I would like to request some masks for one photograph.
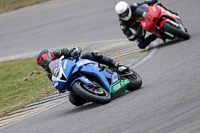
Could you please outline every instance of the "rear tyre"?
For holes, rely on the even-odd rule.
[[[168,23],[164,23],[163,27],[163,31],[164,30],[174,35],[184,39],[186,40],[190,38],[190,36],[187,32],[183,31],[180,29],[179,29],[172,25]]]
[[[101,104],[105,104],[110,102],[111,98],[111,96],[109,92],[98,84],[97,83],[93,83],[95,87],[91,87],[87,85],[80,81],[78,81],[74,83],[72,87],[74,92],[78,95],[84,99],[88,100],[95,103]]]
[[[139,74],[134,71],[130,69],[129,70],[129,71],[122,75],[125,75],[123,76],[122,77],[129,80],[130,82],[127,88],[127,90],[132,91],[140,89],[140,88],[142,85],[142,79]]]

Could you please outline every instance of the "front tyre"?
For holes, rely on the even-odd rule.
[[[75,93],[81,97],[92,102],[100,104],[105,104],[110,102],[111,98],[111,96],[109,92],[96,83],[95,82],[93,87],[91,87],[89,86],[80,81],[76,81],[73,85],[72,88]]]
[[[182,30],[177,28],[169,23],[164,23],[163,27],[163,31],[164,30],[176,36],[177,36],[186,40],[190,38],[190,36],[187,32],[183,31]]]

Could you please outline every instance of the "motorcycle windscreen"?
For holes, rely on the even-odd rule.
[[[157,19],[157,17],[160,12],[158,9],[157,11],[155,6],[149,6],[146,4],[142,4],[144,5],[139,6],[137,10],[136,8],[136,13],[141,15],[140,19],[139,19],[136,21],[141,23],[144,30],[149,31],[151,32],[154,26],[155,26],[155,22]]]
[[[51,62],[49,66],[49,68],[53,76],[58,77],[60,70],[59,66],[61,65],[60,60],[55,60]]]
[[[135,19],[138,20],[144,20],[147,13],[148,11],[149,13],[149,9],[145,6],[148,4],[143,4],[141,5],[137,8],[136,9],[134,13],[135,13]]]

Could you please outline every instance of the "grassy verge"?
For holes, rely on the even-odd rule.
[[[2,13],[18,9],[24,7],[40,3],[47,1],[50,1],[48,0],[0,0],[0,13]]]
[[[26,60],[22,60],[3,63],[0,63],[0,117],[7,115],[10,112],[16,110],[21,109],[26,105],[37,101],[41,98],[51,94],[56,91],[54,90],[52,84],[47,77],[45,72],[40,69],[36,64],[35,59],[30,59]],[[41,3],[50,0],[0,0],[0,13],[2,13],[18,9],[24,7],[32,5]]]
[[[49,94],[51,94],[56,91],[55,90],[51,82],[46,75],[46,74],[42,69],[37,66],[35,59],[25,59],[27,60],[22,60],[3,63],[0,63],[0,117],[7,115],[9,112],[23,108],[26,105],[30,103],[35,102],[39,99]]]

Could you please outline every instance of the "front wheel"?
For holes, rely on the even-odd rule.
[[[163,27],[163,31],[164,30],[174,35],[184,39],[186,40],[190,38],[190,36],[187,32],[183,31],[182,30],[177,28],[177,27],[174,26],[169,23],[164,23]]]
[[[109,92],[103,88],[98,84],[97,83],[93,83],[94,85],[95,86],[91,87],[87,85],[80,81],[78,81],[73,84],[72,88],[76,94],[77,94],[81,97],[92,102],[100,104],[105,104],[109,102],[110,102],[111,98],[111,96]]]
[[[121,77],[129,80],[130,82],[127,88],[127,90],[132,91],[139,89],[140,89],[140,88],[142,85],[142,79],[139,74],[134,71],[130,69],[129,68],[129,72],[128,70],[125,74],[121,75]]]

